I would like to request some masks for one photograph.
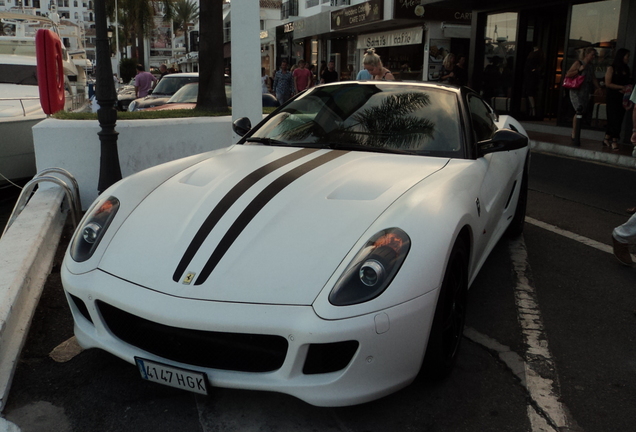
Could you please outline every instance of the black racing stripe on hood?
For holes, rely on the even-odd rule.
[[[213,228],[234,203],[250,188],[265,176],[282,167],[318,150],[316,149],[307,148],[295,152],[269,163],[255,170],[244,178],[231,189],[219,202],[206,219],[194,237],[179,263],[173,275],[173,281],[179,282],[183,274],[201,246]]]
[[[244,210],[238,217],[221,240],[198,276],[194,285],[200,285],[204,283],[216,266],[233,243],[250,222],[271,199],[293,182],[305,174],[349,152],[347,151],[330,151],[307,162],[293,169],[282,175],[275,180],[260,193],[254,199]]]

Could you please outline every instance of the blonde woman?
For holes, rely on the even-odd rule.
[[[440,82],[445,83],[454,84],[454,80],[455,76],[454,72],[455,64],[455,54],[450,53],[446,55],[443,61],[443,69],[440,75]]]
[[[366,70],[370,72],[374,80],[395,80],[395,78],[389,69],[385,68],[383,65],[379,55],[375,54],[375,49],[369,49],[365,54],[363,60],[363,65]]]

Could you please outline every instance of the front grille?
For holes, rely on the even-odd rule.
[[[168,326],[150,321],[133,315],[101,301],[97,301],[97,306],[107,326],[115,336],[127,343],[164,358],[190,365],[226,370],[249,372],[267,372],[279,369],[285,360],[288,344],[285,337],[270,335],[231,333],[195,330]]]

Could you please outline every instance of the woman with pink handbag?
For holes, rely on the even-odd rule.
[[[590,100],[591,93],[590,84],[593,83],[596,88],[600,88],[598,81],[594,74],[594,69],[592,63],[597,56],[596,50],[592,47],[588,47],[582,51],[580,60],[576,60],[566,74],[564,82],[564,87],[569,88],[570,94],[570,100],[576,113],[584,113]],[[574,140],[575,133],[577,126],[577,114],[575,113],[573,121],[572,140]],[[568,84],[573,81],[573,84]]]
[[[622,48],[616,51],[615,57],[611,65],[607,69],[605,76],[605,86],[607,90],[606,102],[607,120],[607,125],[605,139],[602,144],[605,146],[610,146],[609,140],[611,139],[611,147],[613,151],[618,151],[619,147],[618,140],[620,136],[622,122],[625,115],[625,109],[623,105],[624,94],[628,91],[628,87],[631,82],[631,75],[629,65],[630,50]],[[632,89],[629,89],[630,94]]]

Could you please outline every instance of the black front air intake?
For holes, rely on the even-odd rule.
[[[97,306],[109,330],[122,341],[163,358],[190,365],[217,369],[248,372],[267,372],[279,369],[285,360],[288,344],[284,337],[272,335],[231,333],[197,330],[167,326],[135,316],[101,301],[96,301]]]

